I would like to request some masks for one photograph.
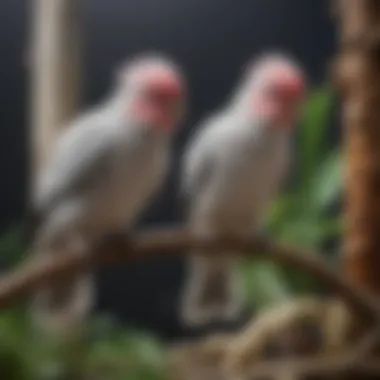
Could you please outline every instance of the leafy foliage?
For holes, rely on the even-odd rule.
[[[65,378],[75,378],[75,374],[79,373],[93,380],[100,379],[121,380],[126,378],[136,380],[164,380],[166,371],[165,365],[166,361],[164,349],[158,340],[149,335],[139,331],[125,330],[114,321],[104,317],[96,317],[89,323],[88,332],[88,339],[86,345],[77,344],[69,346],[59,345],[55,342],[50,342],[37,336],[22,313],[13,310],[2,315],[0,319],[0,378],[16,380],[49,380]]]
[[[99,379],[107,378],[118,380],[124,379],[127,373],[129,379],[137,380],[159,380],[164,379],[166,358],[165,355],[165,350],[162,344],[152,336],[141,331],[131,330],[126,331],[111,319],[104,317],[98,317],[93,323],[91,329],[92,341],[87,360],[87,364],[90,372],[95,376],[99,376]]]

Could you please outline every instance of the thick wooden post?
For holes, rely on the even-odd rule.
[[[343,99],[343,123],[345,130],[346,175],[346,225],[343,260],[346,274],[353,282],[376,295],[380,295],[380,135],[380,0],[343,0],[338,2],[336,10],[339,24],[340,40],[340,54],[338,62],[338,82],[341,86]]]
[[[32,41],[30,62],[31,66],[31,109],[32,173],[32,179],[48,158],[58,130],[66,121],[72,117],[78,106],[80,91],[81,38],[79,20],[79,0],[34,0],[33,9],[34,17],[32,25]]]

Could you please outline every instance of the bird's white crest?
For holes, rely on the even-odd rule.
[[[165,75],[172,75],[183,80],[183,75],[182,71],[174,61],[160,54],[144,54],[146,55],[136,56],[130,60],[126,60],[119,68],[117,71],[117,78],[118,84],[122,86],[133,87],[141,85],[141,80],[147,73],[152,72]]]
[[[301,77],[305,79],[304,71],[298,62],[290,55],[280,52],[267,52],[251,60],[248,64],[243,75],[234,98],[234,104],[244,104],[247,98],[251,95],[253,91],[259,91],[274,71],[293,72],[297,73]]]

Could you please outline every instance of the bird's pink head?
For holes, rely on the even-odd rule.
[[[306,88],[306,80],[302,71],[292,60],[282,56],[277,55],[266,57],[254,64],[251,71],[252,87],[251,105],[256,115],[263,117],[270,122],[270,126],[289,128],[293,126],[297,118],[301,104],[305,96]]]
[[[128,109],[132,114],[133,118],[143,124],[162,132],[171,132],[180,121],[183,115],[185,95],[185,81],[179,70],[171,62],[161,59],[142,59],[127,66],[123,74],[128,93],[132,91],[133,95]]]

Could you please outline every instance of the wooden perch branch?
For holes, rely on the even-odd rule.
[[[247,380],[266,379],[280,379],[282,374],[289,373],[291,379],[302,379],[310,377],[321,378],[336,378],[336,376],[348,375],[361,376],[380,376],[380,364],[377,358],[369,359],[356,362],[349,361],[350,357],[343,355],[338,358],[326,358],[326,357],[311,359],[300,359],[292,361],[287,360],[272,362],[261,364],[254,368],[251,374],[246,377]]]
[[[221,374],[219,378],[226,379],[252,380],[289,379],[295,380],[312,379],[335,379],[348,374],[357,376],[363,379],[380,377],[380,363],[374,355],[380,344],[380,330],[378,326],[369,330],[354,342],[347,344],[338,351],[326,351],[321,346],[321,351],[305,356],[267,359],[263,350],[258,358],[254,352],[248,352],[247,366],[233,365],[227,360],[235,338],[240,340],[241,336],[220,335],[195,345],[186,347],[182,353],[180,347],[173,348],[174,364],[181,365],[184,371],[190,371],[191,376],[179,377],[188,379],[197,378],[216,378],[216,371]],[[243,330],[240,334],[247,336],[248,332]],[[261,325],[256,323],[256,329],[260,329]],[[278,309],[273,309],[273,313],[277,313]],[[281,331],[276,333],[281,335]]]
[[[353,348],[335,357],[328,358],[324,357],[308,359],[301,359],[263,362],[254,367],[250,373],[245,377],[250,380],[269,378],[275,379],[281,378],[280,374],[290,373],[294,379],[302,378],[317,377],[321,378],[330,377],[334,378],[337,376],[347,375],[364,376],[380,376],[380,363],[378,359],[373,356],[373,352],[380,342],[380,330],[377,328],[372,330]]]
[[[26,263],[7,275],[0,279],[0,307],[6,307],[14,298],[26,295],[32,292],[37,288],[47,283],[71,276],[77,272],[89,270],[94,266],[107,265],[125,260],[138,259],[155,256],[165,257],[169,254],[184,254],[194,249],[206,249],[210,254],[217,253],[219,248],[230,248],[245,255],[269,259],[307,271],[345,299],[348,304],[359,317],[368,322],[373,322],[379,320],[380,312],[376,304],[364,293],[358,290],[329,267],[320,255],[295,248],[260,239],[236,237],[204,238],[196,237],[184,228],[163,228],[150,231],[138,232],[132,236],[127,237],[120,234],[107,237],[89,251],[65,253],[43,261]]]

